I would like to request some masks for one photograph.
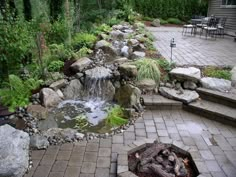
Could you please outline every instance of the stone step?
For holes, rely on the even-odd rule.
[[[202,99],[217,103],[218,103],[234,108],[236,108],[236,91],[234,94],[234,91],[227,93],[216,91],[208,89],[202,88],[198,88],[197,91]]]
[[[177,101],[166,98],[160,95],[142,95],[142,96],[144,100],[144,107],[145,105],[146,109],[153,110],[160,110],[171,109],[169,110],[174,109],[182,109],[182,102]]]
[[[220,104],[205,100],[199,100],[199,101],[191,103],[188,105],[184,105],[184,110],[188,111],[195,114],[200,115],[213,120],[236,127],[236,109],[231,107],[230,107]]]

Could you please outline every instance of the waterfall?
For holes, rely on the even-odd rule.
[[[85,80],[84,91],[86,99],[86,100],[93,99],[97,99],[106,100],[111,98],[108,98],[110,94],[109,95],[109,91],[112,91],[113,93],[113,86],[109,80],[111,78],[112,74],[111,70],[104,67],[95,67],[95,68],[88,70],[85,73]]]

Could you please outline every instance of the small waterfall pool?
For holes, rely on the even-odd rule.
[[[50,112],[50,115],[55,119],[57,123],[59,128],[76,128],[80,129],[78,125],[78,120],[79,118],[83,118],[87,120],[87,124],[84,128],[83,131],[98,133],[105,133],[111,131],[112,126],[111,128],[105,124],[105,120],[107,117],[107,112],[110,107],[114,106],[114,104],[105,101],[100,99],[91,99],[87,101],[79,100],[66,100],[62,102],[55,108]]]

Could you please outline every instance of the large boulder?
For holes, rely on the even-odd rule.
[[[84,57],[77,60],[77,61],[73,63],[70,67],[73,71],[77,73],[77,72],[81,72],[82,71],[89,66],[92,62],[92,60],[88,59],[90,58]]]
[[[134,65],[126,63],[125,63],[119,66],[119,68],[120,74],[126,77],[136,77],[138,73],[137,67]]]
[[[67,81],[64,79],[60,79],[60,80],[53,82],[50,86],[50,88],[54,89],[55,91],[62,88],[62,87],[66,86]]]
[[[231,88],[231,81],[223,79],[214,78],[210,77],[206,77],[202,78],[200,82],[201,82],[203,88],[214,90],[220,91],[223,92],[228,92]]]
[[[141,93],[140,89],[130,84],[125,84],[127,85],[122,86],[118,89],[117,90],[115,95],[115,99],[118,103],[119,104],[124,107],[128,108],[132,108],[133,107],[138,110],[141,110],[142,108],[140,102]]]
[[[110,32],[110,34],[113,40],[124,40],[124,33],[122,31],[118,30],[114,30]]]
[[[29,105],[27,108],[27,112],[33,116],[35,118],[40,119],[38,120],[46,119],[48,115],[48,110],[44,107],[40,105]]]
[[[117,55],[118,55],[117,52],[116,48],[113,47],[112,44],[104,40],[101,40],[97,42],[95,46],[96,51],[97,50],[100,49],[104,52],[106,60],[108,61],[112,61],[112,60],[116,59]]]
[[[184,81],[188,80],[196,83],[201,79],[201,73],[200,69],[193,67],[184,68],[178,67],[179,68],[174,68],[174,69],[170,71],[171,76],[179,81]]]
[[[231,75],[232,86],[236,88],[236,66],[234,66],[234,67],[231,71],[231,73],[232,77]]]
[[[63,101],[62,100],[58,94],[53,90],[49,88],[43,88],[40,92],[40,99],[42,103],[45,107],[51,107],[56,106],[59,102]]]
[[[28,168],[29,162],[29,147],[30,139],[28,134],[20,130],[18,130],[14,128],[9,125],[5,125],[0,127],[0,176],[3,177],[21,177],[24,175]]]
[[[110,80],[106,80],[105,83],[102,88],[104,90],[103,93],[102,97],[104,97],[101,99],[108,101],[112,101],[114,98],[115,92],[115,88]]]
[[[160,27],[160,20],[158,19],[154,19],[151,24],[152,26],[156,27]]]
[[[156,82],[152,79],[144,79],[142,80],[137,82],[137,86],[142,90],[149,91],[154,91],[157,86]]]
[[[136,51],[132,53],[131,58],[132,59],[137,59],[144,58],[146,56],[145,52],[137,51]]]
[[[65,86],[67,87],[65,88],[63,93],[66,99],[74,99],[82,96],[83,92],[83,86],[80,81],[81,80],[75,79],[73,80],[71,80],[69,84],[70,85]]]
[[[160,94],[168,98],[178,100],[184,103],[188,103],[187,104],[197,100],[199,97],[198,93],[196,91],[184,90],[178,90],[170,88],[164,87],[160,87],[159,90]]]
[[[39,135],[34,135],[30,137],[30,144],[31,148],[38,149],[47,149],[47,148],[49,145],[49,143],[46,137]]]

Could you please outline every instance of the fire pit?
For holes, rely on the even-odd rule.
[[[125,155],[118,155],[118,177],[132,176],[133,177],[196,177],[200,174],[189,152],[186,151],[172,144],[165,144],[159,143],[156,141],[153,143],[145,143],[131,150]],[[125,163],[127,166],[127,171],[125,171]]]

